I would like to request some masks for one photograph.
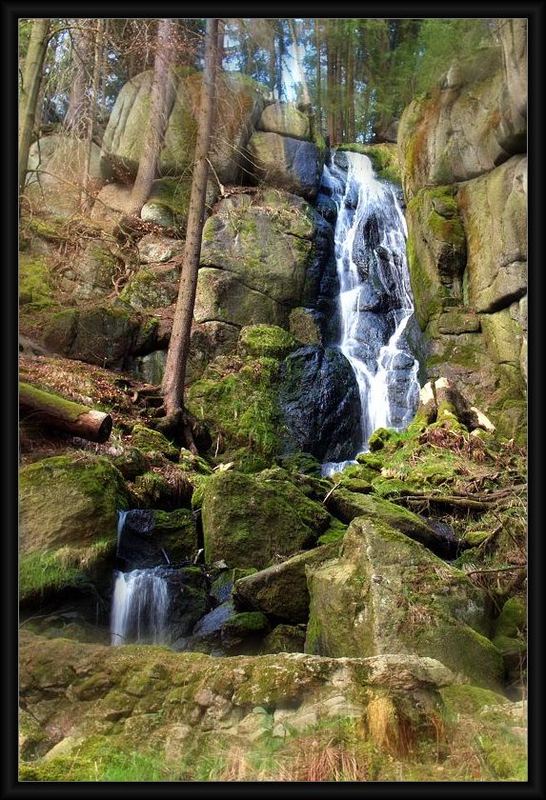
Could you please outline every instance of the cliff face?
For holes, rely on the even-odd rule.
[[[484,48],[469,59],[453,64],[433,90],[409,104],[401,118],[398,141],[404,190],[407,203],[408,255],[417,317],[427,339],[427,370],[430,377],[446,376],[461,384],[470,398],[489,413],[503,435],[524,437],[527,339],[526,215],[527,201],[526,115],[527,95],[526,46],[526,20],[501,20],[498,47]]]

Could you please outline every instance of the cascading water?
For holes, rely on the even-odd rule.
[[[138,569],[126,573],[119,571],[114,572],[114,587],[112,603],[110,631],[112,645],[122,645],[131,642],[161,644],[166,644],[169,640],[168,620],[170,601],[167,582],[161,567],[146,569]]]
[[[339,306],[341,332],[338,346],[351,364],[359,387],[361,410],[362,444],[357,452],[366,451],[369,437],[380,426],[403,430],[414,416],[419,397],[418,362],[411,351],[408,339],[408,325],[414,311],[405,252],[406,224],[393,186],[376,178],[369,158],[356,152],[337,153],[332,162],[324,167],[322,186],[338,207],[335,234],[335,256],[340,287]],[[324,464],[324,472],[328,474],[343,467],[344,463],[338,465]]]

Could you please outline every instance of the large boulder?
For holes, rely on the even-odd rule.
[[[40,138],[32,144],[29,152],[28,171],[25,191],[34,205],[42,206],[50,213],[63,217],[69,217],[80,210],[81,196],[81,186],[88,153],[86,143],[82,140],[66,135],[56,134]],[[106,178],[107,173],[100,161],[100,148],[92,141],[89,162],[90,190],[93,194],[98,191]]]
[[[110,585],[113,553],[115,547],[118,510],[127,506],[128,499],[124,481],[119,471],[105,457],[95,457],[79,453],[75,456],[69,455],[47,458],[24,467],[20,470],[19,487],[19,590],[21,604],[40,603],[52,595],[75,589],[91,595],[87,599],[87,609],[93,622],[96,612],[96,597],[90,584],[99,581],[104,591]]]
[[[438,85],[422,98],[415,99],[403,112],[400,124],[398,138],[403,166],[403,184],[408,198],[425,185],[442,185],[470,179],[487,172],[513,155],[525,151],[526,137],[526,121],[521,112],[522,96],[516,100],[507,89],[507,74],[503,65],[503,50],[499,47],[481,48],[469,58],[454,63]],[[520,61],[518,70],[509,69],[513,86],[519,82],[514,76],[524,74],[524,61]],[[508,50],[504,49],[505,64]]]
[[[315,144],[275,133],[257,131],[252,136],[248,144],[248,164],[257,181],[281,188],[312,200],[317,196],[320,183],[323,164],[323,154]]]
[[[339,544],[335,542],[292,557],[279,564],[275,564],[267,568],[237,580],[234,586],[233,595],[236,608],[249,608],[261,611],[269,616],[295,624],[307,622],[309,614],[309,595],[307,587],[306,567],[315,567],[336,555],[339,549]]]
[[[253,567],[261,569],[269,565],[278,556],[288,556],[304,548],[312,547],[330,524],[330,516],[323,505],[309,499],[289,481],[272,481],[231,471],[217,473],[207,480],[203,493],[202,514],[205,554],[207,562],[225,560],[229,567]]]
[[[336,348],[324,348],[319,345],[309,345],[290,354],[283,363],[281,370],[279,398],[286,430],[284,438],[286,451],[298,450],[310,453],[321,460],[339,461],[353,456],[362,442],[360,397],[354,372],[344,355]]]
[[[210,157],[215,172],[222,183],[236,183],[240,175],[240,156],[263,109],[263,99],[259,85],[244,75],[224,73],[219,75],[217,84],[218,110]],[[113,107],[103,139],[102,158],[113,170],[118,180],[131,181],[136,174],[141,156],[149,111],[153,72],[149,70],[135,76],[123,86]],[[183,175],[189,173],[193,164],[202,79],[201,73],[190,73],[186,67],[174,67],[169,77],[169,91],[172,101],[163,146],[159,160],[159,175]]]
[[[309,139],[310,133],[309,117],[298,109],[293,103],[277,102],[267,106],[262,113],[257,125],[257,129],[262,131],[275,133],[298,139]]]
[[[435,658],[464,679],[470,679],[479,686],[500,687],[503,671],[501,655],[487,637],[489,627],[487,603],[484,593],[473,585],[464,573],[451,567],[424,547],[388,525],[368,518],[355,518],[344,537],[341,556],[309,571],[310,614],[306,642],[306,652],[337,657],[364,657],[369,654],[408,653]]]
[[[119,300],[137,311],[171,306],[177,300],[180,276],[180,263],[172,262],[145,266],[139,269],[130,279],[124,287],[119,296]]]
[[[238,326],[261,324],[287,326],[289,309],[264,293],[248,287],[229,270],[206,267],[201,267],[198,272],[197,290],[194,311],[194,319],[196,323],[202,323],[215,321]]]

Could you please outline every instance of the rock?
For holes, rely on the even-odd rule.
[[[401,167],[399,154],[395,138],[390,142],[384,142],[377,144],[364,145],[362,144],[352,144],[344,145],[335,153],[339,153],[347,151],[357,152],[367,156],[371,160],[374,171],[378,178],[401,184]]]
[[[527,71],[527,20],[523,18],[516,18],[499,20],[498,29],[503,58],[503,65],[507,87],[507,103],[519,117],[519,127],[524,127],[527,115],[528,80]]]
[[[306,547],[312,546],[329,524],[330,517],[322,505],[310,500],[290,482],[275,481],[270,483],[251,476],[231,471],[217,473],[207,480],[204,490],[202,508],[202,518],[206,561],[210,562],[223,558],[230,567],[255,567],[259,569],[267,567],[276,556],[287,556]]]
[[[161,384],[163,378],[166,362],[167,352],[164,350],[156,350],[144,356],[133,359],[130,364],[130,371],[135,373],[138,376],[146,383],[157,386]]]
[[[238,349],[241,354],[255,357],[264,356],[281,359],[283,358],[298,347],[298,343],[290,333],[283,329],[277,326],[255,325],[250,325],[242,328],[239,335],[238,344]]]
[[[299,349],[287,357],[281,368],[279,398],[286,428],[285,447],[287,452],[298,450],[309,453],[320,460],[339,461],[353,456],[361,443],[360,398],[354,372],[341,352],[334,348],[325,348],[315,345]]]
[[[277,102],[270,105],[266,106],[256,126],[258,130],[275,133],[299,139],[309,139],[310,133],[309,119],[307,115],[298,110],[293,103]]]
[[[192,382],[199,378],[207,365],[217,356],[235,352],[239,334],[239,328],[231,324],[217,321],[211,321],[202,323],[193,323],[192,328],[190,346],[190,352],[187,367],[188,380]]]
[[[31,306],[36,309],[51,306],[54,300],[53,291],[52,270],[47,258],[43,257],[37,257],[24,253],[19,253],[19,306]]]
[[[398,138],[403,168],[403,182],[408,199],[424,186],[448,184],[473,178],[488,172],[515,154],[525,151],[526,137],[526,122],[521,113],[521,104],[526,102],[519,96],[514,106],[507,90],[507,76],[503,67],[503,53],[500,47],[481,48],[467,59],[454,63],[441,83],[423,97],[412,101],[402,114]],[[526,70],[522,62],[520,76]]]
[[[180,239],[176,239],[165,236],[160,236],[156,234],[146,234],[137,243],[137,247],[141,264],[156,264],[170,261],[183,255],[184,247],[184,242]]]
[[[349,523],[357,517],[366,517],[372,520],[377,520],[401,532],[412,539],[423,544],[440,555],[453,557],[457,543],[446,539],[438,534],[424,519],[410,511],[396,504],[377,496],[347,490],[346,483],[340,483],[330,495],[326,503],[327,507],[333,514],[344,522]]]
[[[278,302],[297,306],[302,296],[307,266],[314,254],[313,242],[318,224],[314,210],[299,198],[284,192],[274,192],[270,190],[254,196],[241,194],[221,200],[216,211],[207,221],[204,227],[201,260],[202,265],[231,270],[248,287],[266,294]]]
[[[73,263],[71,271],[74,277],[70,279],[73,297],[79,300],[86,300],[102,298],[111,294],[113,290],[115,278],[121,273],[119,259],[112,247],[100,240],[89,242],[77,260]]]
[[[465,232],[457,203],[457,186],[442,186],[434,189],[426,188],[415,194],[409,201],[407,207],[408,239],[407,250],[408,262],[414,299],[416,316],[423,330],[431,318],[442,310],[445,301],[449,298],[461,303],[463,290],[462,282],[466,261],[466,243]]]
[[[97,751],[107,757],[114,751],[128,754],[131,760],[150,747],[163,754],[170,742],[187,743],[187,728],[191,729],[191,743],[210,756],[212,739],[222,748],[236,740],[248,747],[256,737],[276,726],[282,736],[311,723],[322,726],[351,718],[367,718],[370,704],[380,695],[390,702],[397,720],[412,720],[414,730],[423,731],[423,744],[440,705],[439,689],[452,681],[450,671],[434,660],[406,655],[340,660],[296,653],[215,658],[199,653],[175,653],[164,648],[127,646],[118,648],[83,644],[63,639],[49,640],[21,631],[20,695],[23,708],[39,709],[40,725],[35,729],[25,724],[25,755],[41,744],[40,755],[45,753],[66,736],[83,740],[71,753],[69,764],[60,757],[21,764],[21,779],[49,780],[69,774],[83,780],[94,780]]]
[[[524,598],[515,596],[506,601],[496,622],[493,639],[494,644],[502,654],[510,679],[516,682],[521,682],[526,663],[527,651],[527,610]]]
[[[269,616],[295,624],[307,622],[309,614],[309,596],[307,588],[306,567],[316,566],[337,554],[340,545],[336,543],[316,548],[308,552],[300,554],[236,581],[234,588],[233,596],[236,607],[257,609]]]
[[[288,309],[262,292],[250,289],[227,270],[201,267],[198,273],[197,291],[194,312],[194,320],[199,323],[216,321],[239,326],[252,324],[285,325],[288,317]]]
[[[500,654],[485,634],[488,630],[486,597],[459,571],[449,566],[422,546],[385,524],[369,518],[358,518],[353,521],[344,539],[340,557],[309,571],[310,615],[305,646],[306,652],[338,657],[362,657],[372,652],[377,655],[407,653],[434,658],[456,673],[489,688],[501,686],[502,664]]]
[[[299,307],[294,309],[290,312],[289,319],[289,328],[294,337],[302,344],[315,345],[322,344],[322,337],[318,314],[315,310]]]
[[[142,452],[147,454],[152,453],[158,453],[173,461],[178,461],[180,449],[167,439],[163,434],[158,431],[150,429],[143,425],[138,424],[133,427],[131,434],[131,441],[133,446],[138,448]]]
[[[486,175],[463,183],[459,188],[458,201],[462,214],[467,239],[468,255],[467,263],[469,303],[479,312],[492,312],[520,299],[527,292],[527,160],[526,156],[515,156]]]
[[[145,321],[139,316],[111,306],[98,306],[85,309],[68,309],[52,316],[44,332],[44,344],[51,350],[71,358],[110,368],[122,368],[128,361],[130,355],[150,351],[153,347],[157,325],[155,320]]]
[[[90,214],[91,220],[99,225],[107,231],[111,233],[121,218],[128,213],[131,207],[131,197],[132,187],[115,183],[107,183],[98,193]]]
[[[129,280],[125,285],[119,296],[119,300],[137,311],[171,306],[177,300],[180,276],[180,268],[179,264],[166,264],[150,265],[140,268]]]
[[[186,228],[191,188],[191,177],[186,175],[175,177],[164,177],[154,181],[147,201],[141,209],[140,216],[142,220],[154,223],[162,227],[174,229],[184,234]],[[205,205],[206,213],[209,213],[218,196],[218,185],[209,180],[206,187]]]
[[[266,617],[259,611],[244,612],[237,613],[230,617],[222,627],[221,634],[221,640],[223,649],[228,653],[255,652],[258,648],[261,640],[270,629],[269,623]]]
[[[33,206],[44,206],[49,213],[62,217],[69,217],[80,210],[80,189],[87,152],[85,142],[74,137],[57,134],[40,138],[32,144],[29,153],[27,182],[25,193],[31,198]],[[89,166],[90,190],[92,194],[98,192],[107,175],[100,163],[100,148],[92,142]]]
[[[264,182],[270,185],[292,192],[310,200],[315,199],[319,188],[323,163],[323,156],[315,144],[275,133],[256,132],[251,136],[248,146],[249,167],[258,183]]]
[[[260,86],[246,76],[223,73],[219,78],[217,93],[219,105],[211,151],[211,163],[221,183],[237,183],[240,176],[239,154],[247,144],[251,132],[263,109]],[[149,70],[135,76],[123,86],[113,107],[103,139],[102,160],[111,166],[118,180],[130,181],[136,174],[142,151],[148,113],[153,71]],[[169,115],[164,142],[159,161],[159,175],[184,175],[190,172],[194,157],[198,110],[202,78],[201,73],[190,73],[186,67],[174,67],[168,80],[174,101]]]
[[[305,634],[305,626],[301,625],[290,625],[280,624],[275,627],[263,640],[261,652],[264,654],[269,653],[294,652],[304,652]]]

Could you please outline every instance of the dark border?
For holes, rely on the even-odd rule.
[[[271,2],[260,3],[176,2],[139,3],[102,0],[78,3],[61,0],[51,2],[0,1],[4,92],[4,118],[2,128],[7,140],[4,147],[4,192],[6,230],[2,242],[6,249],[1,269],[3,284],[2,346],[8,383],[1,395],[5,401],[3,456],[6,522],[0,533],[4,547],[2,593],[2,607],[7,638],[2,660],[5,671],[2,720],[4,729],[0,798],[51,796],[93,797],[110,794],[137,797],[194,794],[208,796],[245,796],[257,792],[269,796],[278,793],[317,796],[332,792],[351,795],[417,797],[545,797],[542,746],[543,677],[540,671],[542,649],[540,599],[542,592],[543,547],[537,495],[542,487],[541,476],[542,451],[540,447],[543,431],[539,385],[540,369],[544,359],[539,343],[543,293],[542,233],[545,227],[542,202],[544,130],[541,123],[541,77],[544,73],[543,52],[546,47],[543,2],[470,2],[433,2],[429,0],[418,2],[340,2],[319,8],[317,3]],[[528,149],[532,168],[529,175],[529,535],[529,781],[525,783],[377,783],[371,784],[183,783],[120,784],[104,783],[75,784],[17,783],[17,687],[18,683],[17,592],[17,469],[18,465],[17,410],[17,188],[16,165],[17,135],[17,21],[19,17],[68,16],[95,17],[227,16],[281,17],[290,15],[304,17],[398,17],[527,17],[529,21],[529,127]]]

